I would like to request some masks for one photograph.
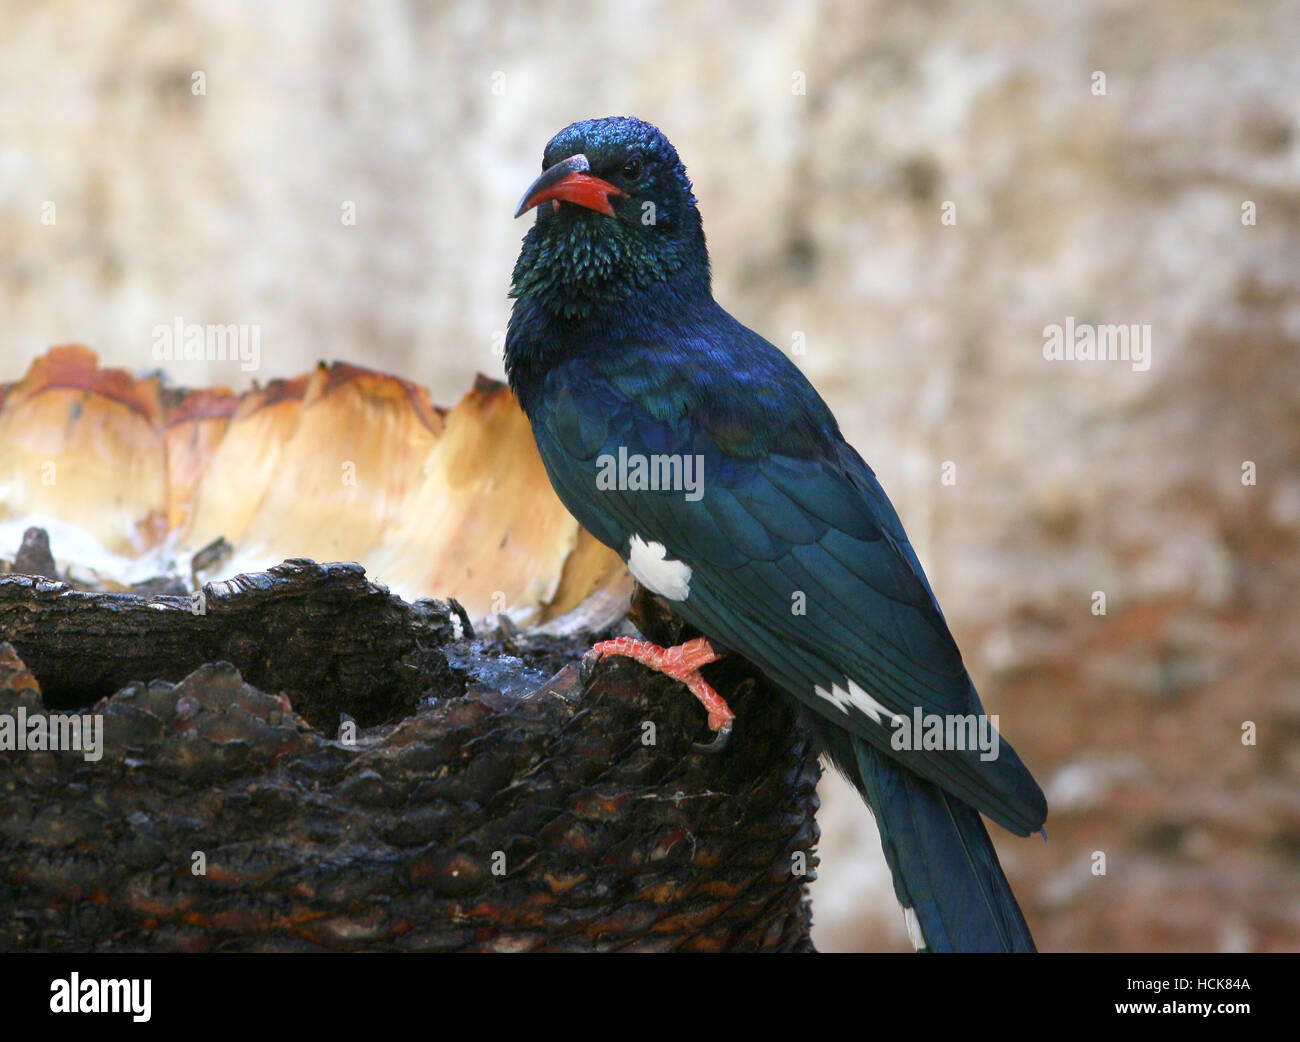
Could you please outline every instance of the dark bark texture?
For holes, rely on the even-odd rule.
[[[0,749],[0,948],[7,950],[811,950],[806,884],[815,865],[817,762],[806,732],[770,689],[729,659],[707,669],[738,715],[728,749],[706,756],[692,746],[707,737],[702,710],[685,689],[624,660],[606,661],[586,674],[576,664],[592,635],[566,639],[502,630],[477,639],[456,602],[404,602],[368,581],[358,566],[291,561],[272,570],[205,587],[198,615],[191,599],[82,592],[38,577],[0,576],[0,715],[94,713],[104,721],[101,759],[73,750]],[[653,635],[661,623],[639,619]]]

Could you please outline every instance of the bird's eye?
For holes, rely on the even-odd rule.
[[[627,181],[632,182],[636,181],[640,176],[642,172],[642,160],[638,157],[631,157],[624,165],[621,172],[623,176]]]

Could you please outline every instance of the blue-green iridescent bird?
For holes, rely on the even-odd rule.
[[[990,841],[980,813],[1021,837],[1042,828],[1047,810],[1043,793],[1010,744],[934,748],[895,739],[912,721],[986,719],[975,688],[903,526],[870,467],[844,439],[826,403],[784,354],[714,301],[704,232],[689,178],[674,148],[658,128],[634,118],[614,117],[577,122],[558,133],[545,148],[542,173],[525,194],[516,216],[537,208],[514,270],[505,366],[556,492],[581,525],[625,559],[633,576],[705,637],[675,650],[628,640],[597,647],[598,654],[627,654],[687,683],[709,711],[709,725],[725,739],[732,712],[698,673],[699,666],[726,652],[744,657],[800,706],[832,762],[848,777],[872,809],[913,944],[928,951],[1033,951],[1035,945]],[[666,487],[647,488],[610,461],[676,461]]]

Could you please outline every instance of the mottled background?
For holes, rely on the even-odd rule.
[[[1043,949],[1300,949],[1300,543],[1300,76],[1300,15],[1288,0],[1069,4],[925,2],[412,3],[210,2],[0,4],[0,380],[15,378],[52,342],[84,340],[112,365],[151,368],[152,327],[174,321],[259,325],[261,368],[248,374],[232,363],[173,363],[173,381],[190,387],[298,374],[320,357],[378,367],[429,384],[438,402],[452,404],[478,371],[499,375],[508,278],[524,225],[510,217],[551,133],[576,118],[633,113],[663,126],[693,174],[713,254],[716,294],[737,316],[795,355],[894,497],[990,708],[1049,792],[1049,843],[998,836],[1004,862]],[[827,779],[816,935],[823,948],[908,947],[866,810]],[[1066,320],[1150,325],[1152,366],[1044,360],[1043,328]]]

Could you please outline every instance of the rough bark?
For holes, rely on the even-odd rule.
[[[358,567],[299,561],[204,589],[204,614],[194,614],[188,599],[88,593],[37,578],[0,578],[0,715],[77,709],[103,715],[103,758],[91,762],[77,751],[0,751],[0,947],[9,950],[240,949],[607,950],[612,949],[807,950],[810,913],[801,866],[814,867],[817,761],[805,733],[775,694],[727,659],[708,672],[738,713],[738,725],[726,752],[704,756],[691,743],[706,737],[701,709],[683,688],[623,660],[604,662],[584,677],[575,663],[587,641],[508,632],[477,640],[455,602],[404,602],[366,580]]]

